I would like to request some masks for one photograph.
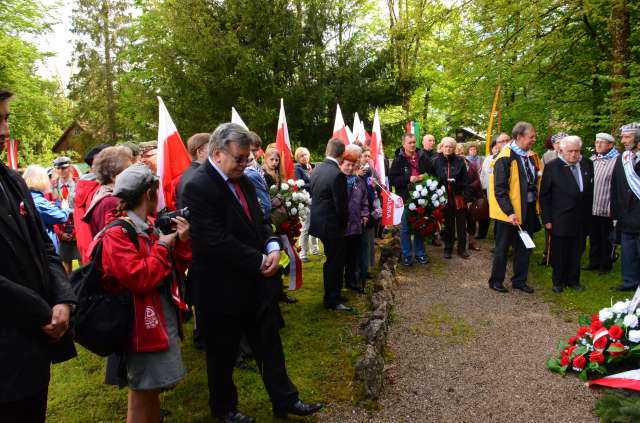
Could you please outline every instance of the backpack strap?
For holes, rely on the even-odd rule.
[[[136,249],[139,249],[139,245],[137,233],[134,227],[130,222],[125,219],[116,219],[103,228],[97,236],[104,234],[107,230],[113,227],[119,226],[125,229],[130,240],[135,245]]]

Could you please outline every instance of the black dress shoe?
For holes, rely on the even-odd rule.
[[[223,415],[216,416],[219,420],[225,423],[255,423],[255,419],[251,417],[241,414],[243,413],[235,412],[229,412]]]
[[[280,418],[287,418],[288,414],[292,414],[298,416],[308,416],[317,412],[322,408],[322,404],[318,403],[311,403],[307,404],[299,400],[286,409],[274,409],[273,413],[275,417]]]
[[[462,252],[458,253],[458,254],[461,258],[466,259],[470,258],[470,254],[467,252],[466,251]]]
[[[516,289],[522,291],[526,293],[531,294],[534,292],[534,289],[530,287],[526,284],[522,284],[524,285],[518,285],[511,287],[514,289]]]
[[[553,286],[552,289],[553,292],[557,294],[559,294],[563,292],[563,287],[559,286]]]
[[[502,283],[489,283],[489,287],[494,290],[501,293],[507,293],[508,291],[504,286]]]
[[[452,253],[450,252],[446,252],[445,250],[444,254],[444,258],[447,259],[451,259],[452,257]]]

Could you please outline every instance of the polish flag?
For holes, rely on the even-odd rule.
[[[381,224],[384,226],[394,226],[400,224],[404,210],[404,204],[402,198],[382,187],[382,213]]]
[[[360,120],[358,115],[356,111],[355,115],[355,119],[353,120],[357,119],[357,127],[355,121],[354,124],[354,134],[355,140],[359,142],[363,145],[366,145],[367,137],[363,121]]]
[[[348,125],[344,127],[345,128],[349,142],[346,144],[353,144],[355,140],[355,136],[353,132],[351,130]]]
[[[370,146],[373,165],[380,179],[380,184],[387,186],[386,180],[385,159],[384,154],[378,110],[376,109],[374,116]]]
[[[344,121],[339,104],[337,106],[334,127],[332,138],[336,138],[341,140],[346,145],[351,144],[348,135],[347,128]]]
[[[174,180],[178,179],[186,168],[190,165],[191,159],[185,146],[161,98],[157,96],[159,103],[158,148],[157,151],[157,173],[160,180],[158,204],[158,210],[162,210],[165,207],[170,210],[175,210],[175,203]]]
[[[361,122],[359,118],[359,116],[357,112],[354,114],[353,131],[355,140],[358,141],[363,142],[363,140],[360,140],[358,136],[359,134]]]
[[[18,140],[10,139],[5,142],[7,153],[7,160],[9,169],[17,170],[19,169],[18,156],[18,149],[20,141]]]
[[[281,105],[278,123],[278,127],[276,137],[276,146],[280,154],[280,161],[283,168],[286,179],[295,179],[293,156],[291,147],[283,102],[281,98]]]
[[[243,127],[244,129],[249,130],[249,129],[242,119],[237,111],[234,107],[232,107],[231,120],[231,122],[239,125]]]
[[[636,369],[596,379],[587,382],[587,386],[591,386],[595,385],[613,388],[640,391],[640,369]]]

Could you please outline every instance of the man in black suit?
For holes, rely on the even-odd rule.
[[[562,292],[564,286],[570,287],[577,291],[584,290],[579,282],[580,272],[580,260],[584,247],[593,199],[593,165],[591,161],[580,154],[582,140],[576,136],[566,136],[560,142],[560,153],[557,159],[550,161],[544,168],[541,187],[540,200],[543,221],[546,229],[550,231],[551,237],[551,259],[553,270],[553,292],[558,293]]]
[[[42,221],[26,185],[20,176],[0,162],[0,272],[0,345],[0,373],[2,381],[0,385],[0,420],[8,422],[45,422],[51,363],[67,360],[75,356],[74,344],[67,332],[70,314],[76,300],[51,241],[44,229]],[[4,148],[9,136],[9,100],[12,94],[0,89],[0,153]]]
[[[258,204],[255,189],[243,172],[249,161],[251,137],[240,125],[225,123],[216,128],[209,141],[207,161],[198,168],[186,184],[183,195],[184,205],[190,209],[193,256],[191,275],[195,289],[195,298],[199,324],[205,338],[211,413],[225,422],[254,422],[253,418],[240,414],[237,409],[238,398],[232,375],[242,334],[246,336],[253,351],[276,416],[285,418],[288,413],[302,416],[313,414],[321,408],[321,404],[305,404],[298,399],[298,392],[287,375],[277,319],[279,312],[276,298],[281,288],[279,279],[273,277],[278,269],[280,254],[280,246]]]
[[[179,182],[176,188],[176,205],[179,210],[184,207],[182,200],[182,193],[184,192],[184,188],[187,182],[195,172],[207,158],[208,149],[208,145],[210,134],[206,133],[196,133],[187,140],[187,149],[192,160],[188,168],[184,170],[180,177]]]
[[[340,139],[332,139],[327,143],[325,160],[317,165],[311,176],[310,189],[312,201],[310,213],[311,224],[310,222],[309,234],[318,238],[322,241],[326,258],[323,268],[324,292],[324,308],[342,311],[351,311],[351,309],[340,302],[340,293],[342,288],[346,251],[345,237],[348,215],[348,204],[347,181],[339,166],[346,147]]]

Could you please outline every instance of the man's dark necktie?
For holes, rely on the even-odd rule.
[[[531,158],[529,157],[525,157],[525,167],[527,179],[527,182],[532,186],[535,182],[535,176],[533,172],[532,167]]]

